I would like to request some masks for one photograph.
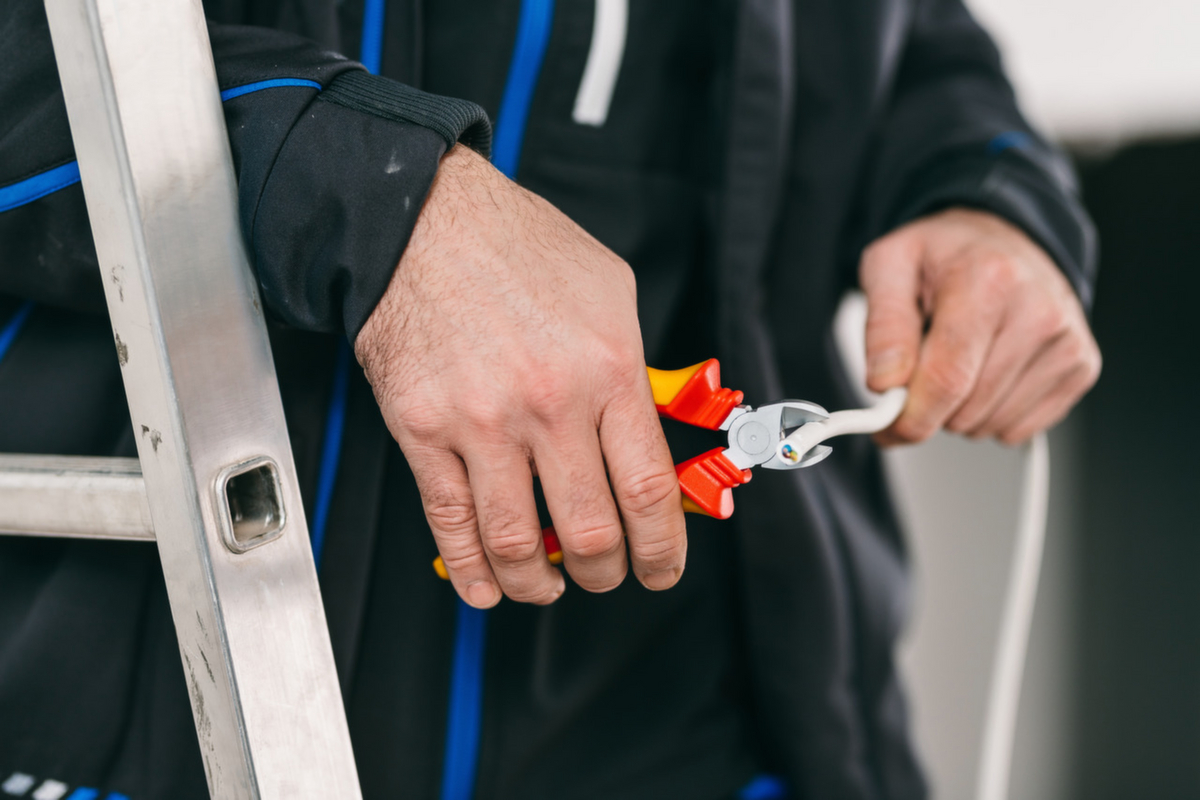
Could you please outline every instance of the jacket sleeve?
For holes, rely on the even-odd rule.
[[[1086,308],[1091,306],[1097,251],[1095,231],[1079,201],[1074,174],[1068,160],[1032,129],[1019,111],[995,45],[958,0],[917,0],[909,36],[900,62],[890,103],[878,132],[865,202],[868,241],[920,216],[957,204],[993,212],[1023,229],[1053,257],[1073,285]]]
[[[298,37],[266,29],[210,24],[209,29],[237,175],[241,224],[267,307],[282,322],[305,329],[357,335],[385,288],[407,242],[443,153],[458,141],[487,153],[491,127],[482,109],[469,102],[430,95],[366,72],[360,65]],[[103,311],[104,301],[42,0],[15,0],[0,9],[0,48],[6,53],[0,77],[0,219],[0,292],[69,308]]]

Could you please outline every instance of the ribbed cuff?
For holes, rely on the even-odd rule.
[[[393,121],[415,124],[429,129],[443,138],[448,149],[460,142],[487,157],[490,153],[492,131],[490,121],[482,107],[469,101],[430,94],[386,78],[359,71],[342,73],[320,93],[317,100],[334,104]]]

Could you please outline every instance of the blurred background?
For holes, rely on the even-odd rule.
[[[1027,114],[1076,158],[1085,199],[1100,231],[1102,258],[1093,325],[1106,361],[1098,387],[1051,438],[1053,489],[1048,536],[1019,712],[1010,797],[1014,800],[1200,799],[1200,415],[1200,155],[1200,0],[966,0],[998,40]],[[982,723],[999,619],[1012,551],[1022,461],[1021,452],[942,437],[927,445],[889,454],[892,477],[910,529],[916,584],[913,624],[903,647],[917,735],[939,799],[974,797]]]

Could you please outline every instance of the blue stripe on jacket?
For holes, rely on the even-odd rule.
[[[79,182],[80,176],[78,161],[73,161],[38,173],[33,176],[0,188],[0,213],[22,206]],[[221,100],[225,101],[266,89],[285,87],[301,87],[321,90],[321,85],[315,81],[292,78],[281,78],[255,82],[227,89],[221,92]]]

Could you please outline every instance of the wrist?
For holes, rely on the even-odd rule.
[[[387,350],[388,343],[396,341],[406,320],[401,301],[419,286],[428,291],[436,288],[422,283],[419,277],[430,260],[446,254],[461,237],[461,220],[465,214],[474,215],[473,199],[481,189],[494,200],[494,193],[486,190],[497,180],[506,181],[483,156],[463,145],[455,145],[442,157],[410,236],[385,290],[355,339],[354,348],[358,361],[370,375],[372,366]]]

